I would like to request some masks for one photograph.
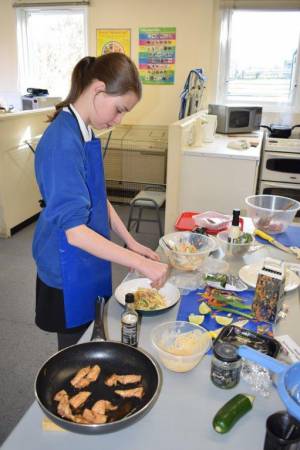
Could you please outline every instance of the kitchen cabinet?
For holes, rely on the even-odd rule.
[[[31,145],[34,150],[40,136],[46,127],[47,114],[49,114],[49,109],[34,111],[26,111],[18,113],[4,114],[0,116],[0,133],[1,137],[0,144],[0,237],[9,237],[13,228],[18,225],[39,213],[40,209],[39,203],[40,195],[35,179],[34,170],[34,153],[30,148],[27,143]]]
[[[234,208],[240,208],[244,216],[246,212],[245,197],[256,192],[257,179],[263,133],[255,133],[244,136],[216,135],[213,143],[202,143],[196,146],[193,145],[193,138],[194,128],[201,114],[201,112],[171,124],[169,128],[166,206],[165,233],[173,231],[176,220],[183,211],[202,211],[213,210],[224,213],[230,214]],[[245,138],[252,146],[246,150],[239,150],[228,148],[228,143]]]
[[[181,172],[182,182],[182,187],[180,191],[179,206],[180,210],[193,211],[198,211],[213,210],[222,212],[226,214],[230,214],[234,208],[240,208],[242,211],[245,207],[244,197],[255,193],[257,177],[258,160],[240,159],[236,157],[227,157],[215,155],[208,155],[198,150],[197,154],[193,154],[185,152],[183,155]]]

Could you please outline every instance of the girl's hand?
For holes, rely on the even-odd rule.
[[[151,280],[151,285],[153,288],[160,289],[165,283],[169,273],[169,267],[167,264],[156,261],[149,259],[144,258],[140,265],[138,269],[139,272]]]
[[[159,255],[149,248],[140,244],[136,240],[132,239],[127,245],[127,248],[132,251],[145,257],[155,261],[160,261],[160,259]]]

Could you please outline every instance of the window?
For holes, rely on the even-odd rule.
[[[19,86],[22,94],[26,93],[27,87],[43,88],[48,89],[49,95],[65,97],[69,89],[71,72],[77,61],[87,54],[86,21],[86,9],[82,7],[38,7],[34,8],[18,8],[17,13],[18,32],[19,64]]]
[[[294,106],[299,102],[296,96],[297,81],[299,81],[299,63],[297,57],[299,53],[300,17],[300,12],[294,11],[270,11],[236,10],[232,9],[224,13],[221,35],[221,46],[219,80],[219,101],[227,103],[255,103],[266,106],[276,104]]]

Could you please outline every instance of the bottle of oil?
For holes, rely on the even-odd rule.
[[[122,343],[136,347],[137,345],[137,332],[138,318],[138,314],[135,310],[134,305],[134,296],[131,292],[125,295],[125,309],[121,316],[121,331]]]
[[[240,210],[238,209],[234,209],[233,212],[232,222],[231,226],[229,230],[228,237],[228,242],[234,244],[237,238],[240,236],[241,232],[240,227],[239,229],[239,224]]]

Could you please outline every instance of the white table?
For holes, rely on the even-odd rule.
[[[210,357],[206,356],[195,369],[187,373],[175,373],[162,368],[163,378],[162,390],[156,404],[141,420],[122,430],[108,434],[88,436],[64,431],[43,431],[42,426],[43,414],[36,402],[28,410],[3,445],[3,450],[56,450],[100,450],[151,450],[155,449],[170,450],[219,450],[223,448],[233,450],[259,450],[263,448],[266,418],[271,414],[284,408],[274,387],[269,398],[257,396],[252,410],[226,435],[218,435],[212,428],[212,418],[220,407],[237,393],[251,393],[251,388],[242,381],[236,388],[227,391],[215,387],[210,380]],[[288,334],[300,345],[299,319],[300,315],[299,294],[298,289],[287,294],[284,301],[289,305],[288,317],[280,322],[276,329],[276,335]],[[174,308],[160,315],[142,318],[139,345],[153,354],[149,336],[152,328],[163,321],[174,320],[177,314],[178,304]],[[120,319],[122,308],[112,297],[108,304],[105,323],[108,337],[113,340],[120,340]],[[249,255],[245,260],[235,261],[231,268],[236,272],[241,265],[268,255],[275,257],[286,257],[283,253],[271,247],[267,247],[259,252]],[[82,340],[89,340],[91,333],[89,328]],[[287,255],[289,260],[296,262],[295,257]]]

